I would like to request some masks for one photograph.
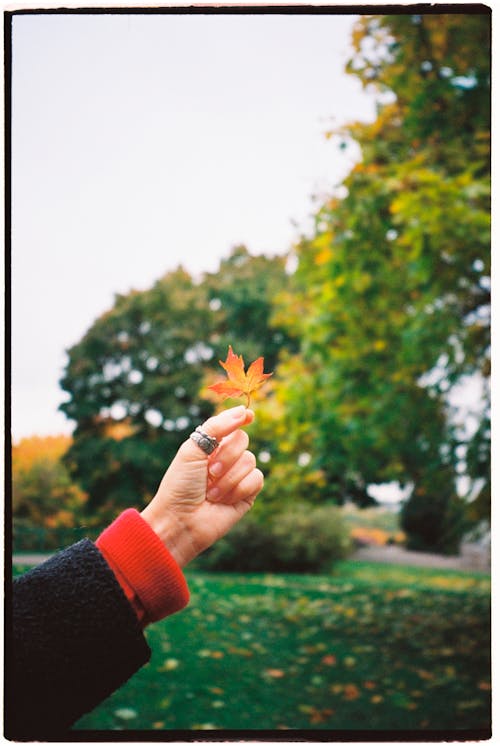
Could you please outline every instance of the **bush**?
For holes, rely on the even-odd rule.
[[[458,554],[462,536],[466,530],[467,524],[465,517],[466,504],[458,498],[439,495],[430,496],[425,493],[421,494],[416,490],[403,505],[401,516],[401,525],[406,535],[406,548],[416,551],[434,552],[446,555]]]
[[[270,519],[249,514],[225,537],[199,558],[199,565],[204,569],[243,572],[319,572],[328,571],[334,562],[348,556],[352,547],[350,537],[343,523],[339,509],[335,506],[314,507],[304,504],[297,504],[292,509],[273,515]]]

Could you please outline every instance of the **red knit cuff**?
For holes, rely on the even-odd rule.
[[[189,589],[180,567],[157,535],[135,509],[127,509],[97,538],[96,545],[107,560],[136,610],[143,626],[180,610],[186,606],[189,601]],[[137,600],[145,611],[143,615],[137,607]],[[131,591],[136,599],[131,598]]]

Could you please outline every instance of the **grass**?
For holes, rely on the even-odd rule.
[[[76,728],[88,730],[123,730],[302,729],[409,730],[413,731],[487,729],[490,725],[490,656],[489,627],[490,581],[487,575],[346,561],[339,564],[331,575],[237,575],[191,572],[188,577],[192,598],[186,610],[148,628],[146,634],[153,653],[151,661],[98,708],[81,719]]]

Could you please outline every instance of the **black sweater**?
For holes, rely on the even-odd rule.
[[[135,614],[114,575],[99,551],[90,540],[84,539],[13,581],[12,602],[7,604],[5,674],[5,737],[14,740],[64,740],[64,735],[74,722],[117,689],[150,658],[150,652]]]

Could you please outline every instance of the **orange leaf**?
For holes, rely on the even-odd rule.
[[[325,655],[320,662],[324,665],[331,666],[335,666],[337,662],[336,656],[332,654],[327,654],[329,655]]]
[[[234,353],[231,346],[229,346],[227,357],[225,362],[219,361],[221,365],[227,373],[227,380],[211,385],[207,388],[223,396],[224,398],[246,396],[248,407],[250,400],[250,395],[261,387],[272,373],[263,373],[264,358],[260,357],[253,362],[249,367],[247,372],[245,372],[243,357]]]
[[[358,699],[360,695],[360,691],[356,684],[346,684],[344,688],[344,698],[349,701],[352,701]]]
[[[482,681],[477,685],[480,690],[486,691],[490,691],[491,689],[491,684],[488,682]]]
[[[335,712],[331,709],[324,709],[320,710],[314,707],[313,706],[310,721],[311,724],[316,724],[324,722]]]

